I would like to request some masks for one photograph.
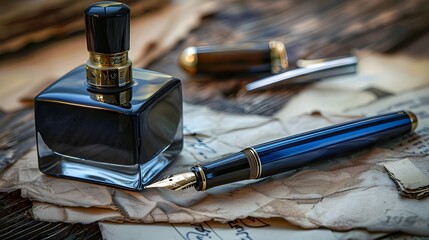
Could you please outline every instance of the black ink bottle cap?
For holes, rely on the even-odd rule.
[[[87,82],[91,87],[99,89],[108,88],[115,88],[127,86],[132,82],[132,63],[128,57],[128,53],[130,42],[130,8],[124,4],[116,2],[99,2],[89,6],[84,12],[85,16],[87,47],[89,54],[89,59],[86,64]]]
[[[84,11],[85,16],[87,47],[89,52],[104,53],[117,53],[127,51],[129,50],[130,36],[130,8],[124,4],[116,2],[99,2],[91,5]]]

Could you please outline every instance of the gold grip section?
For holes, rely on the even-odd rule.
[[[273,41],[269,41],[270,54],[271,60],[271,72],[275,74],[277,74],[283,72],[287,69],[288,65],[288,61],[286,49],[284,43],[280,41],[272,40]]]
[[[246,157],[249,163],[250,170],[249,179],[257,179],[261,177],[262,171],[262,167],[261,162],[259,156],[256,151],[252,148],[247,148],[242,151],[242,152]]]
[[[418,119],[415,114],[409,111],[406,111],[406,113],[409,117],[411,122],[411,131],[413,131],[417,128],[418,124]]]
[[[128,53],[124,52],[112,54],[106,54],[90,52],[89,60],[87,62],[86,67],[87,83],[95,87],[121,87],[125,86],[131,82],[132,78],[132,64],[128,57]]]

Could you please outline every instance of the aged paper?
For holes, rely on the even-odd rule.
[[[388,146],[382,146],[347,158],[333,159],[313,164],[300,170],[288,172],[257,181],[245,181],[211,189],[205,192],[198,192],[192,189],[177,192],[164,189],[151,189],[140,192],[132,192],[81,182],[51,177],[41,174],[37,167],[36,156],[34,150],[0,175],[0,190],[7,191],[22,189],[22,195],[36,201],[71,207],[94,207],[110,210],[119,211],[126,221],[149,223],[159,222],[182,223],[194,223],[212,220],[226,222],[249,217],[267,218],[278,217],[304,228],[314,228],[323,227],[341,231],[358,228],[364,228],[376,231],[402,231],[415,234],[428,234],[429,199],[415,200],[402,198],[397,192],[395,185],[388,176],[382,164],[387,162],[400,160],[404,158],[413,159],[425,157],[419,152],[399,152]],[[284,120],[281,115],[272,118],[259,116],[230,114],[212,111],[205,107],[186,105],[184,117],[185,127],[185,148],[179,158],[164,174],[186,171],[195,164],[211,161],[225,154],[237,151],[245,147],[281,137],[347,120],[356,117],[359,111],[350,115],[339,115],[315,113]],[[59,221],[118,220],[118,215],[110,211],[101,211],[100,215],[96,215],[97,208],[92,218],[83,218],[82,209],[65,211],[55,210],[55,206],[41,207],[36,205],[34,213],[42,220]],[[418,96],[427,96],[427,92],[422,91]],[[419,128],[425,128],[422,122]],[[74,212],[69,217],[67,212]]]
[[[389,174],[391,178],[396,184],[401,195],[412,198],[420,199],[429,195],[429,164],[426,163],[427,159],[416,159],[416,161],[412,162],[408,159],[404,159],[398,161],[386,163],[384,165]]]
[[[192,189],[176,192],[160,189],[153,189],[140,192],[130,192],[92,184],[46,176],[38,170],[35,150],[29,153],[0,175],[0,187],[2,191],[22,190],[22,195],[36,201],[50,203],[61,206],[94,208],[93,218],[85,218],[83,209],[56,210],[54,205],[49,206],[35,205],[34,212],[39,218],[54,221],[69,221],[116,220],[121,219],[145,223],[158,222],[178,223],[183,222],[202,222],[212,220],[226,222],[250,216],[264,218],[279,217],[305,228],[325,227],[337,230],[361,228],[377,231],[402,231],[415,234],[428,234],[429,199],[425,198],[421,200],[405,199],[398,194],[395,185],[388,176],[382,164],[402,160],[406,158],[413,162],[427,158],[429,125],[428,120],[428,87],[408,94],[386,98],[362,108],[356,108],[344,115],[321,113],[307,114],[291,118],[287,112],[281,112],[273,117],[231,114],[216,112],[204,107],[186,105],[184,113],[185,127],[185,148],[177,161],[164,174],[186,171],[193,165],[211,161],[223,155],[241,150],[246,147],[277,138],[352,119],[364,115],[370,115],[402,109],[415,111],[421,121],[415,135],[410,135],[363,153],[348,158],[332,159],[312,165],[298,171],[293,171],[257,181],[245,181],[212,189],[206,192],[197,192]],[[333,111],[338,112],[360,105],[360,101],[350,103],[343,101]]]
[[[280,240],[287,239],[298,239],[302,240],[311,239],[325,240],[350,239],[375,239],[385,234],[372,234],[362,231],[354,231],[341,233],[337,232],[335,233],[327,229],[304,230],[296,227],[281,219],[261,219],[249,217],[248,218],[222,223],[212,221],[208,222],[189,224],[171,224],[167,223],[155,224],[122,224],[103,222],[99,223],[103,238],[107,240],[120,239],[124,240],[133,239],[138,236],[142,239],[158,240],[173,239],[181,239],[185,240],[198,239],[204,239],[221,240],[225,239],[260,240],[272,239],[276,239]]]
[[[378,96],[371,89],[387,94],[397,94],[416,89],[420,87],[429,86],[429,59],[414,59],[406,56],[398,55],[385,55],[369,52],[361,52],[357,54],[359,59],[358,68],[358,73],[353,75],[348,75],[325,79],[313,84],[297,94],[279,114],[291,116],[295,116],[316,110],[326,112],[341,112],[376,101]]]
[[[342,232],[337,232],[327,229],[303,229],[293,225],[283,219],[279,218],[261,219],[249,217],[223,223],[212,221],[197,223],[154,223],[148,224],[133,222],[127,219],[119,212],[114,210],[95,208],[65,207],[59,207],[53,204],[41,203],[33,203],[32,217],[39,220],[49,221],[74,222],[90,223],[98,221],[104,239],[135,239],[135,235],[142,239],[154,240],[175,239],[242,239],[265,240],[268,233],[271,239],[330,239],[334,240],[341,239],[378,239],[388,234],[382,232],[372,233],[362,230],[353,230]]]
[[[429,155],[429,88],[424,88],[419,90],[410,92],[394,98],[388,98],[377,102],[368,106],[363,107],[350,111],[358,114],[365,112],[372,114],[377,114],[394,111],[406,110],[411,111],[417,115],[419,122],[416,130],[416,134],[409,136],[405,136],[398,142],[388,143],[389,147],[405,152]],[[402,195],[419,199],[428,195],[429,187],[429,159],[425,157],[417,159],[402,159],[398,161],[386,163],[384,165],[392,178],[396,183],[399,191]]]
[[[404,136],[401,141],[391,142],[388,146],[402,152],[418,153],[423,154],[429,154],[429,87],[428,87],[406,93],[401,95],[380,100],[370,105],[351,109],[347,112],[354,114],[365,114],[372,115],[385,113],[395,111],[403,111],[401,110],[411,111],[418,116],[418,126],[414,134],[410,136]]]
[[[119,211],[111,209],[91,207],[92,208],[76,207],[59,207],[56,205],[43,203],[33,202],[32,213],[33,218],[38,220],[42,220],[50,222],[67,222],[71,223],[78,222],[86,224],[98,221],[109,220],[110,222],[115,221],[122,222],[126,220],[126,219]]]

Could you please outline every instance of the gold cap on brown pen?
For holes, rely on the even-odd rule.
[[[286,49],[284,43],[280,41],[273,40],[268,42],[246,43],[227,45],[213,45],[193,47],[189,47],[183,50],[179,57],[179,63],[182,68],[190,74],[227,74],[234,73],[234,74],[245,73],[270,72],[275,74],[283,72],[287,69],[288,63]]]

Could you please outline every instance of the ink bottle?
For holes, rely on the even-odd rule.
[[[86,64],[78,67],[65,75],[41,92],[35,99],[35,119],[39,169],[45,174],[133,190],[141,190],[157,176],[180,152],[183,146],[182,105],[182,87],[179,79],[160,73],[134,68],[128,57],[130,20],[130,8],[125,4],[113,2],[100,2],[89,6],[85,11],[86,36],[89,59]]]

